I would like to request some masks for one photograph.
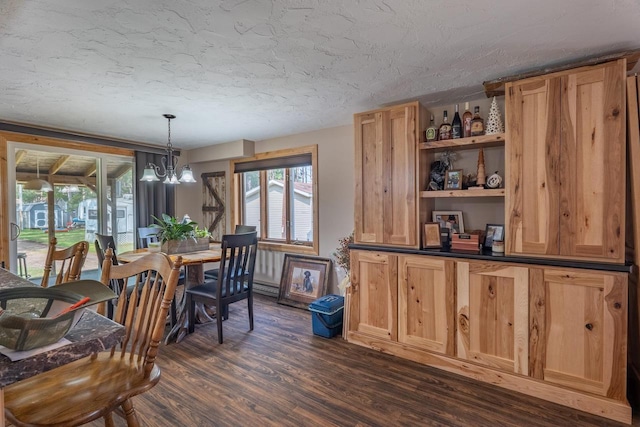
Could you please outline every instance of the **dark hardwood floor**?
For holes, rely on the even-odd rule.
[[[620,424],[555,404],[516,393],[347,343],[340,338],[326,339],[312,335],[311,312],[276,304],[275,299],[257,295],[255,303],[255,330],[248,333],[248,318],[244,301],[231,305],[229,320],[224,322],[224,344],[218,345],[215,323],[196,326],[196,331],[180,343],[161,347],[158,363],[162,369],[162,378],[157,387],[134,399],[135,407],[144,426],[159,426],[436,426],[616,426]],[[126,425],[119,417],[115,417],[117,426]],[[103,425],[100,420],[90,425]]]

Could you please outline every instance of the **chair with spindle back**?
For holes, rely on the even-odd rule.
[[[174,264],[166,254],[153,253],[131,263],[120,265],[112,265],[112,250],[108,248],[103,265],[101,281],[106,286],[113,280],[124,280],[135,284],[136,289],[130,295],[123,291],[118,299],[114,320],[124,326],[126,331],[122,343],[113,349],[90,356],[9,386],[4,389],[5,403],[5,414],[8,421],[17,426],[76,426],[104,417],[105,425],[114,426],[112,414],[114,410],[125,417],[128,426],[140,426],[131,398],[152,388],[160,379],[160,369],[155,363],[165,327],[165,322],[170,303],[173,298],[182,261],[180,256]],[[146,280],[140,280],[144,272]]]
[[[222,320],[228,318],[228,305],[244,299],[248,299],[248,309],[250,330],[253,330],[253,280],[257,248],[257,232],[246,233],[224,235],[222,241],[222,249],[219,273],[217,280],[206,282],[201,285],[186,289],[186,302],[189,319],[189,333],[194,332],[195,316],[195,301],[201,301],[206,302],[213,301],[216,308],[216,320],[218,332],[218,341],[221,345],[223,341]]]
[[[51,271],[57,271],[55,285],[71,281],[79,280],[81,275],[82,270],[88,251],[89,245],[87,241],[80,241],[67,248],[61,249],[56,249],[57,239],[53,237],[50,242],[44,268],[44,271],[41,282],[41,287],[48,287]]]
[[[137,231],[138,231],[138,248],[141,249],[148,248],[150,242],[158,242],[158,234],[160,230],[158,227],[139,227]]]

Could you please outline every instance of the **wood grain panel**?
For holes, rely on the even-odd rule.
[[[626,394],[627,310],[627,278],[622,274],[578,271],[565,269],[544,269],[545,293],[545,319],[544,380],[596,394],[619,399]]]
[[[391,244],[409,246],[417,246],[416,194],[415,173],[415,162],[418,138],[417,126],[418,122],[418,103],[391,108],[388,114],[389,124],[385,138],[384,158],[385,162],[385,187],[383,195],[384,211],[384,242]]]
[[[422,256],[399,256],[398,262],[399,276],[399,292],[398,301],[399,305],[398,336],[398,341],[421,348],[446,354],[454,355],[454,343],[455,323],[454,312],[455,296],[454,279],[455,270],[454,261],[430,258]]]
[[[528,308],[528,268],[507,266],[501,264],[475,263],[458,263],[458,338],[459,345],[467,346],[462,351],[458,350],[458,356],[500,369],[527,375],[529,370],[529,346],[528,333],[529,329]],[[468,327],[462,327],[460,322],[464,323],[466,311],[468,314]],[[461,264],[466,264],[461,268]]]
[[[351,251],[351,275],[352,287],[350,317],[350,331],[357,331],[381,338],[397,341],[397,256],[379,252],[359,251]]]
[[[546,327],[545,320],[546,308],[544,274],[544,270],[540,268],[529,268],[529,299],[529,317],[530,321],[529,340],[529,375],[534,378],[540,379],[544,379],[544,368],[546,343]]]
[[[634,213],[628,220],[632,221],[632,228],[633,232],[632,239],[628,242],[633,248],[633,259],[636,266],[640,265],[640,108],[639,104],[640,94],[640,89],[637,76],[631,76],[627,78],[628,143],[628,156],[631,208],[628,210]]]
[[[355,131],[355,226],[354,242],[359,243],[383,243],[383,189],[384,155],[383,149],[384,127],[384,112],[354,115]]]
[[[530,254],[534,255],[557,254],[558,218],[558,170],[559,148],[558,120],[560,104],[560,81],[556,79],[547,79],[542,78],[522,83],[508,84],[506,100],[507,123],[506,166],[508,171],[507,192],[505,199],[505,217],[507,221],[507,235],[506,250],[507,254]]]
[[[562,77],[561,135],[560,200],[560,255],[576,256],[596,260],[624,262],[625,180],[620,178],[626,174],[625,147],[625,94],[624,59]]]

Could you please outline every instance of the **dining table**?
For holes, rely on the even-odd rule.
[[[204,283],[204,264],[208,263],[219,262],[221,259],[221,249],[219,243],[214,243],[206,250],[172,254],[168,255],[174,262],[180,255],[185,271],[185,290],[198,285]],[[176,322],[171,329],[165,338],[165,344],[173,342],[179,343],[188,334],[189,326],[189,321],[186,303],[186,292],[183,292],[176,304]],[[196,303],[195,318],[195,323],[207,323],[213,321],[214,309],[202,303]],[[146,248],[116,254],[119,262],[126,263],[135,261],[150,253]]]
[[[20,360],[13,361],[6,355],[0,353],[0,415],[0,427],[5,427],[4,406],[4,388],[12,384],[64,365],[96,353],[110,349],[121,341],[125,331],[123,326],[86,308],[78,323],[63,337],[70,342],[63,346],[33,354]],[[0,268],[0,290],[20,287],[37,286],[33,283],[4,269]]]

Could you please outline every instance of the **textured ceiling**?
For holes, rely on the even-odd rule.
[[[220,1],[202,0],[0,0],[0,120],[24,123],[159,144],[166,144],[166,121],[161,114],[172,113],[178,117],[172,124],[172,141],[178,148],[192,148],[241,139],[258,140],[351,123],[354,113],[409,99],[421,99],[435,105],[481,96],[482,81],[597,55],[640,47],[640,2],[636,0],[547,0],[475,1],[367,0],[291,0],[287,1],[233,0]]]

